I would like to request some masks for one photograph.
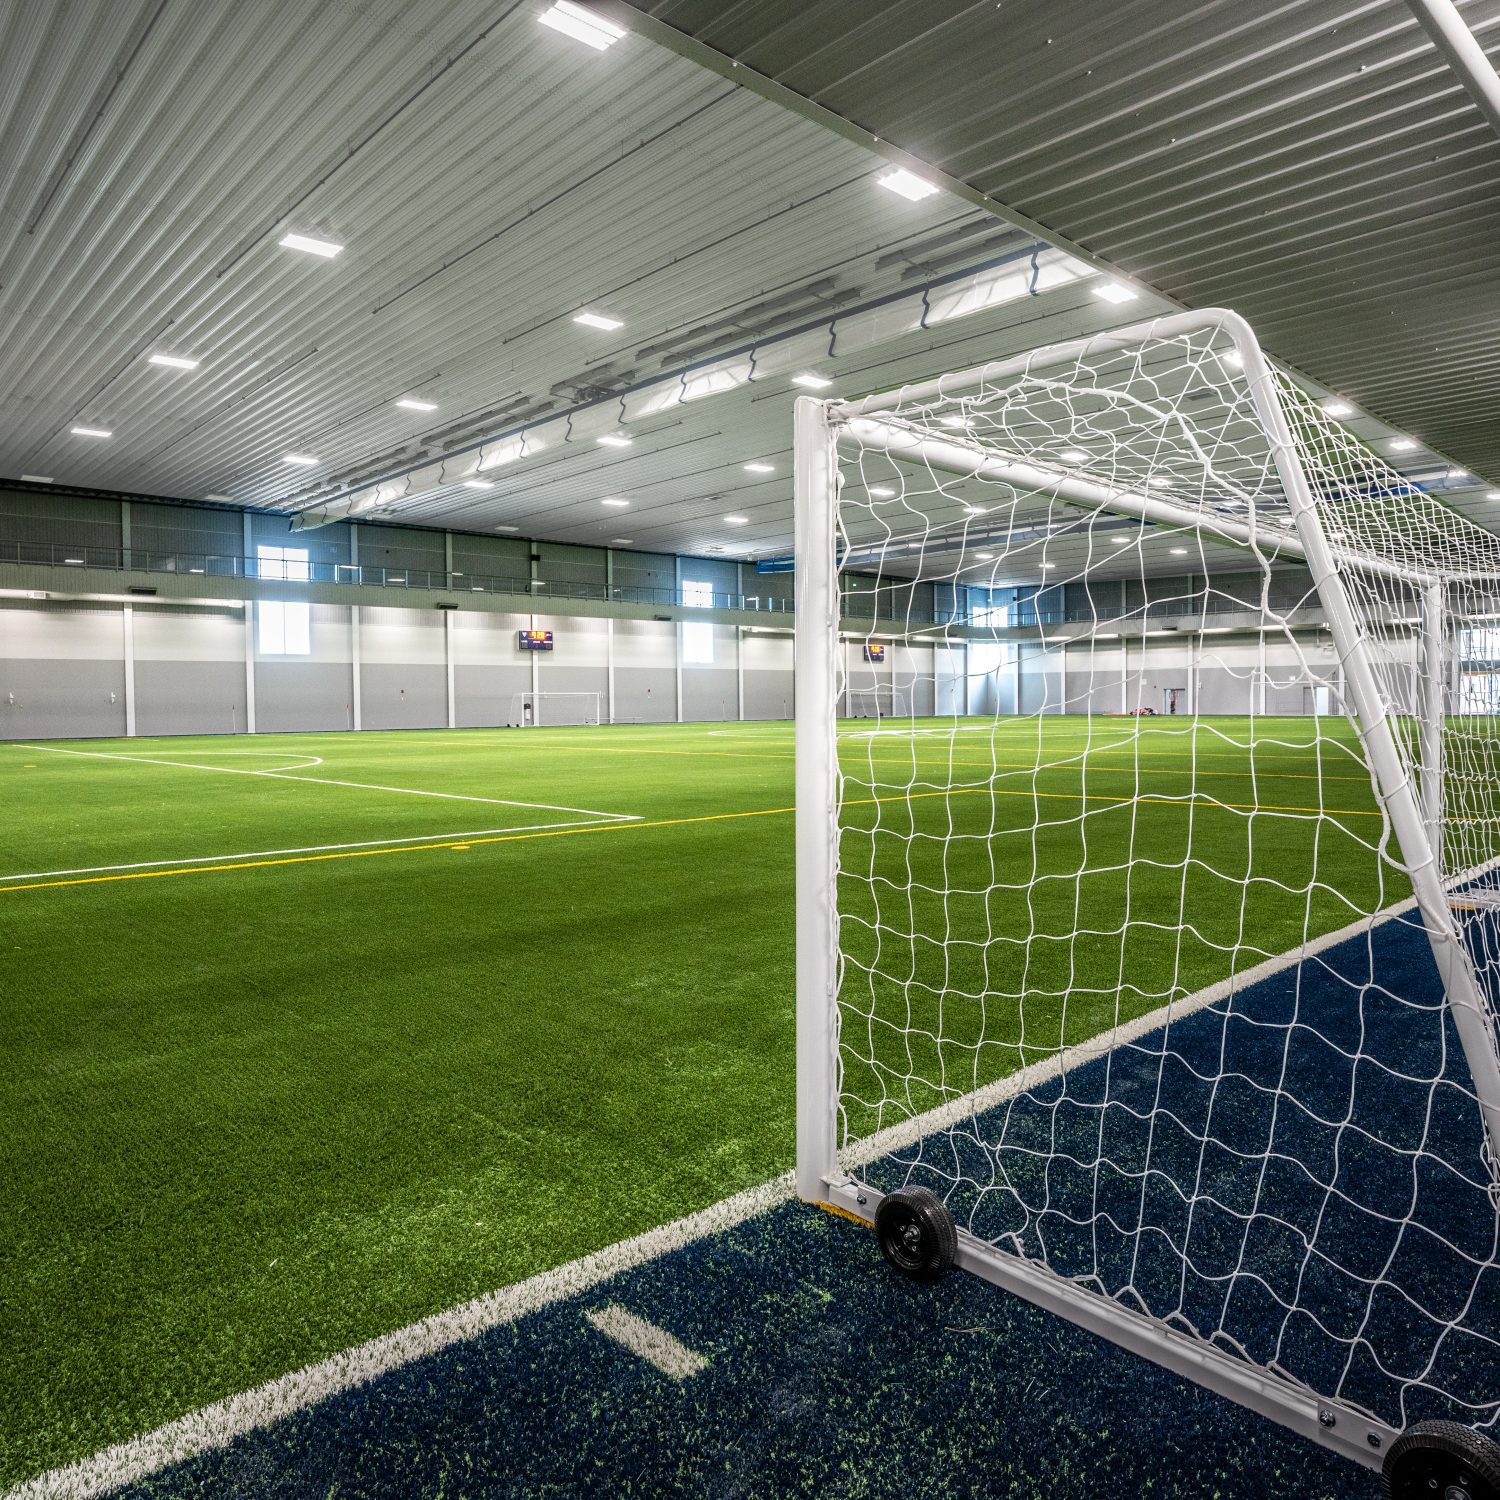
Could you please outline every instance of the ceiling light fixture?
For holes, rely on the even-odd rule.
[[[912,202],[921,201],[937,193],[940,188],[917,175],[903,168],[898,168],[877,179],[880,185]]]
[[[626,447],[632,445],[634,439],[619,433],[603,434],[596,440],[599,444],[611,447]]]
[[[1321,409],[1325,415],[1334,418],[1339,418],[1351,415],[1354,409],[1351,405],[1339,400],[1331,400],[1322,404]]]
[[[341,244],[295,233],[289,232],[280,239],[279,244],[283,247],[300,251],[324,258],[333,258],[340,254],[345,247]]]
[[[775,472],[774,465],[756,461],[747,463],[743,465],[744,470],[748,472],[760,474],[767,474]]]
[[[870,496],[883,499],[890,498],[894,498],[897,492],[889,487],[877,486],[870,486],[867,492]]]
[[[979,552],[975,554],[979,560],[986,561],[993,560],[994,554],[990,552]]]
[[[397,400],[395,404],[399,407],[405,409],[424,412],[434,411],[438,409],[437,404],[413,398],[402,398]]]
[[[497,525],[493,530],[504,533],[515,533],[520,529],[516,526],[512,525]]]
[[[109,438],[113,433],[109,430],[76,425],[69,430],[75,435],[99,438]]]
[[[1484,498],[1490,501],[1500,501],[1500,490],[1489,490]]]
[[[1114,536],[1109,539],[1113,545],[1125,545],[1129,543],[1130,538],[1125,536]]]
[[[1414,439],[1404,437],[1394,439],[1390,444],[1392,451],[1404,452],[1416,450],[1417,444]]]
[[[624,321],[591,311],[583,311],[574,316],[573,321],[577,324],[605,331],[613,331],[624,327]]]
[[[812,372],[804,372],[792,377],[792,383],[799,386],[814,389],[825,389],[834,384],[832,380]]]
[[[1463,480],[1471,477],[1468,471],[1456,468],[1451,468],[1445,471],[1444,477],[1446,480],[1453,481]]]
[[[1188,548],[1179,547],[1175,547],[1170,550],[1172,555],[1177,556],[1185,556],[1188,552]]]
[[[1060,451],[1059,457],[1062,461],[1073,464],[1086,462],[1089,456],[1085,451],[1074,448]]]
[[[316,466],[320,460],[314,456],[298,454],[285,454],[282,459],[285,463],[298,466]]]
[[[198,367],[199,362],[195,359],[160,353],[153,353],[148,358],[150,363],[160,366],[185,370],[192,370]]]
[[[1040,566],[1044,570],[1051,570],[1056,568],[1057,564],[1053,562],[1042,562]]]
[[[601,500],[601,504],[608,507],[615,508],[624,508],[629,506],[630,502],[628,499],[617,497],[608,497]]]
[[[20,479],[25,482],[42,483],[50,483],[54,482],[52,476],[44,476],[29,474],[21,474]]]
[[[726,515],[724,518],[725,523],[729,525],[739,526],[748,524],[749,518],[742,515]]]
[[[490,490],[496,487],[494,482],[480,479],[469,479],[462,482],[465,487],[477,490]]]
[[[633,539],[627,538],[617,538],[612,539],[612,545],[633,545]]]
[[[542,24],[600,51],[607,49],[625,35],[624,29],[567,0],[558,0],[538,18]]]
[[[1106,280],[1093,287],[1093,294],[1112,304],[1122,304],[1138,299],[1139,293],[1132,288],[1114,280]]]

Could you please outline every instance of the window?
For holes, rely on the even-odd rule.
[[[264,655],[310,655],[310,603],[294,601],[260,601],[257,606],[259,651]],[[308,550],[262,545],[257,547],[257,573],[260,578],[305,582],[310,576]]]
[[[714,627],[710,624],[691,623],[682,625],[683,663],[691,665],[711,665],[714,658]],[[713,608],[713,587],[711,583],[684,580],[682,587],[684,605],[688,607]]]

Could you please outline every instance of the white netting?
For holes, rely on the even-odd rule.
[[[838,565],[843,587],[908,652],[910,692],[937,716],[841,737],[839,801],[839,1108],[842,1161],[882,1191],[917,1180],[942,1192],[963,1227],[1102,1294],[1399,1426],[1432,1410],[1491,1425],[1500,1399],[1500,1273],[1479,1103],[1408,876],[1423,851],[1402,852],[1351,713],[1350,662],[1328,625],[1339,592],[1387,709],[1394,783],[1409,788],[1443,851],[1443,879],[1487,1022],[1500,985],[1490,904],[1497,840],[1496,709],[1500,704],[1500,542],[1399,477],[1279,374],[1274,383],[1339,580],[1320,589],[1306,563],[1281,473],[1230,335],[1207,324],[1101,351],[1054,354],[830,411],[839,440]],[[853,703],[855,666],[842,656],[841,702]]]
[[[600,693],[587,691],[527,691],[512,695],[507,722],[512,727],[547,727],[593,725],[602,723],[602,698]]]

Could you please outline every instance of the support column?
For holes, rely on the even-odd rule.
[[[615,620],[611,617],[606,619],[606,706],[607,722],[614,723],[616,715],[615,658]]]
[[[133,567],[133,557],[131,533],[131,522],[130,501],[122,500],[120,504],[121,568],[127,571]]]
[[[454,632],[456,611],[452,610],[443,610],[446,682],[447,726],[450,730],[456,728],[455,666],[455,651]]]
[[[353,604],[350,608],[351,669],[350,726],[353,731],[362,730],[362,697],[361,606]]]
[[[245,733],[256,733],[255,627],[255,607],[253,601],[246,600],[243,608],[245,661],[245,708],[244,717]]]
[[[452,589],[453,585],[453,536],[451,532],[444,531],[444,555],[445,577],[444,587]]]
[[[745,636],[745,627],[738,627],[735,636],[736,654],[736,683],[737,721],[744,722],[744,674],[743,655]]]
[[[127,737],[136,737],[136,718],[135,663],[133,629],[133,605],[126,604],[122,606],[125,731]]]
[[[675,718],[678,723],[683,722],[683,697],[682,618],[679,614],[673,626],[674,661],[675,665]],[[676,601],[680,607],[682,599],[682,567],[680,555],[674,558],[674,574]]]

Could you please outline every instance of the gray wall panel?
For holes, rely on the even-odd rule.
[[[731,720],[736,717],[738,692],[735,669],[731,668],[688,667],[683,670],[683,719],[689,721],[718,720]]]
[[[136,730],[139,735],[164,735],[235,732],[245,730],[245,674],[243,661],[138,661],[134,665]]]
[[[385,729],[445,727],[447,722],[446,677],[444,667],[431,665],[394,665],[378,663],[364,663],[361,675],[362,724],[365,729]]]
[[[0,662],[0,733],[10,739],[31,739],[120,736],[126,733],[123,662],[75,659],[60,663],[53,659],[10,659]]]
[[[789,671],[763,670],[747,670],[744,675],[745,719],[776,719],[791,718],[793,710],[793,674]]]
[[[616,722],[668,722],[676,719],[675,674],[672,669],[648,668],[616,668]]]
[[[261,732],[287,732],[349,728],[351,681],[348,665],[289,658],[259,661],[256,667],[257,729]]]

